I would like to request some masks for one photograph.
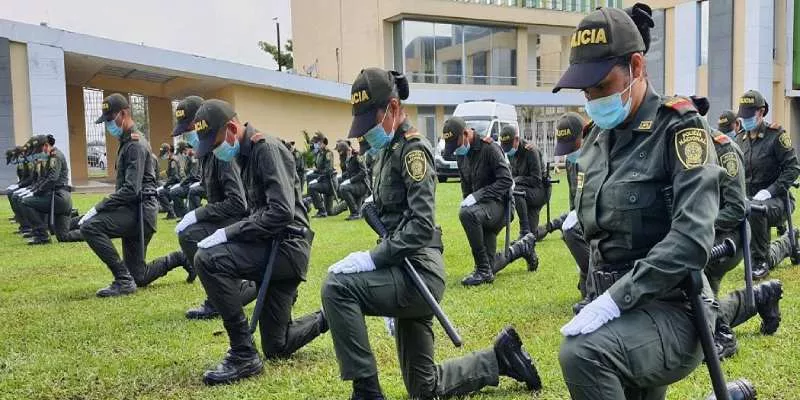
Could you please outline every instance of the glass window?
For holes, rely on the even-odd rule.
[[[492,139],[496,141],[498,140],[499,132],[500,128],[499,127],[499,122],[495,121],[491,126],[491,135]]]
[[[493,28],[491,56],[492,60],[490,73],[492,77],[491,84],[496,85],[515,85],[517,73],[516,54],[517,33],[515,28]]]
[[[438,135],[436,130],[435,107],[429,106],[420,106],[418,109],[418,121],[417,126],[421,133],[425,135],[429,139],[431,143],[435,143]]]
[[[435,67],[437,78],[437,83],[446,84],[461,84],[463,73],[462,35],[460,26],[450,24],[434,23],[435,41]]]
[[[698,50],[699,48],[699,55],[698,59],[699,65],[704,65],[708,63],[709,18],[709,5],[708,1],[703,1],[698,3],[699,10],[698,15],[700,29],[698,33],[699,35],[698,39],[699,43]]]
[[[434,24],[429,22],[409,21],[403,21],[403,40],[405,73],[412,83],[433,83],[435,78],[434,69]]]
[[[484,138],[487,134],[490,126],[491,121],[485,120],[465,120],[467,126],[475,131],[475,133]]]

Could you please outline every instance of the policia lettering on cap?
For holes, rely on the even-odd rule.
[[[561,331],[564,336],[559,358],[564,378],[572,398],[577,400],[642,398],[663,400],[668,385],[690,374],[701,363],[702,355],[684,294],[676,288],[692,271],[704,268],[714,237],[714,222],[719,203],[718,189],[720,169],[714,163],[716,156],[705,124],[689,99],[664,98],[653,91],[646,78],[645,39],[639,29],[647,30],[649,23],[636,23],[623,9],[601,8],[584,17],[573,36],[569,67],[553,91],[565,88],[581,89],[586,97],[586,110],[595,125],[586,136],[578,162],[584,183],[575,190],[575,211],[591,253],[590,270],[591,300]],[[671,190],[672,196],[663,195]]]
[[[434,363],[431,307],[405,277],[402,267],[405,258],[409,261],[438,301],[443,297],[445,286],[441,236],[435,224],[435,174],[431,145],[409,122],[401,102],[409,96],[408,81],[400,73],[375,68],[361,70],[352,87],[353,119],[349,137],[358,138],[362,149],[375,156],[373,195],[380,219],[389,234],[373,250],[352,252],[342,260],[332,265],[322,288],[322,301],[332,336],[342,379],[353,381],[353,399],[385,399],[379,384],[376,361],[370,347],[364,315],[395,317],[398,355],[407,392],[411,398],[435,398],[470,394],[485,386],[498,386],[500,374],[526,383],[528,389],[539,389],[541,385],[538,375],[517,333],[509,326],[499,334],[493,347],[438,365]],[[379,285],[382,290],[370,290]]]

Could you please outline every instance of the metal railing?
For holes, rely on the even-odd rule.
[[[607,7],[622,7],[622,0],[445,0],[464,3],[481,4],[486,5],[510,7],[544,9],[562,11],[588,13],[600,6]]]
[[[558,81],[563,74],[565,70],[539,69],[528,69],[528,83],[529,87],[534,88],[551,87],[555,86]]]

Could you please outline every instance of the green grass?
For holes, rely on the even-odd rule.
[[[267,363],[264,375],[230,386],[207,388],[201,382],[202,371],[220,360],[228,345],[219,320],[202,322],[185,320],[184,311],[205,298],[200,284],[186,285],[181,268],[132,296],[116,299],[97,299],[93,292],[108,283],[112,276],[84,243],[57,244],[32,248],[11,232],[15,227],[4,219],[11,213],[7,201],[0,201],[0,322],[0,399],[277,399],[348,398],[350,385],[340,380],[330,335],[320,337],[287,361]],[[527,273],[522,259],[501,272],[493,285],[470,289],[461,288],[460,279],[472,269],[469,248],[457,216],[459,184],[451,183],[438,185],[437,222],[444,227],[448,279],[443,306],[466,341],[463,349],[454,348],[437,324],[436,360],[443,360],[490,346],[497,331],[510,322],[517,327],[543,378],[544,389],[536,399],[568,399],[558,364],[559,328],[570,319],[570,306],[578,300],[576,268],[557,232],[538,246],[541,263],[538,273]],[[800,301],[796,295],[800,274],[786,262],[772,276],[784,280],[783,322],[776,336],[766,338],[758,333],[759,317],[735,329],[741,346],[738,355],[722,364],[729,378],[747,377],[757,385],[761,399],[800,399],[800,379],[796,369],[800,356],[800,334],[796,316]],[[376,239],[364,222],[343,222],[344,215],[326,220],[313,220],[316,235],[307,282],[301,286],[295,316],[319,309],[319,289],[328,266],[350,252],[370,248]],[[385,333],[382,320],[369,317],[371,343],[379,361],[382,385],[389,398],[405,398],[393,340]],[[671,388],[668,399],[702,399],[711,389],[704,366],[692,375]],[[149,258],[164,255],[178,247],[173,222],[159,221],[159,230],[149,248]],[[521,385],[505,377],[498,388],[486,388],[472,399],[530,399]],[[566,209],[566,186],[562,183],[554,192],[553,215]],[[744,275],[741,267],[729,274],[724,283],[723,293],[740,286]],[[101,197],[97,195],[75,195],[74,204],[85,211]]]

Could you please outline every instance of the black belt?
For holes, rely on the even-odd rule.
[[[594,286],[596,295],[602,294],[624,275],[630,271],[633,267],[633,262],[628,263],[612,264],[608,264],[597,266],[593,272],[592,270],[593,286]]]

